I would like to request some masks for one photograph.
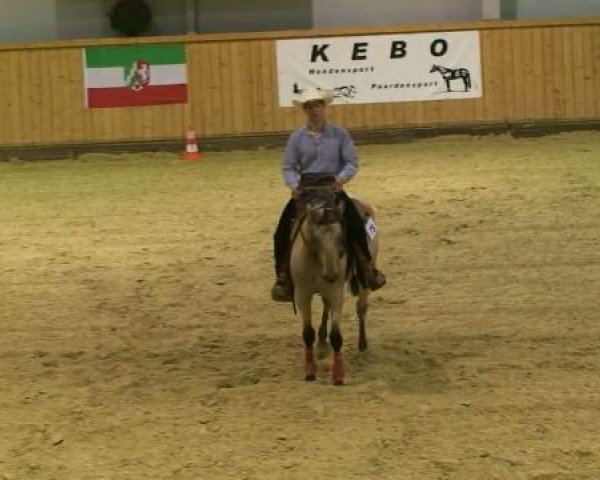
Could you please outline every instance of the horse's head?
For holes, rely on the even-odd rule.
[[[305,223],[307,239],[317,258],[322,268],[324,280],[331,283],[335,282],[339,277],[341,260],[345,253],[343,221],[344,201],[336,196],[332,190],[328,189],[307,190],[303,199],[306,212],[306,218]]]

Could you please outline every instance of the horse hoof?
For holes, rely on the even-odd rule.
[[[367,350],[368,346],[367,342],[366,341],[363,343],[359,343],[358,347],[360,352],[363,352]]]
[[[342,379],[333,379],[332,382],[333,385],[340,386],[344,385],[344,380]]]
[[[305,378],[306,381],[315,381],[316,379],[316,375],[314,374],[307,374]]]

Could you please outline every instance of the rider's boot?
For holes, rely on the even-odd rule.
[[[271,296],[274,301],[285,302],[290,302],[293,300],[292,293],[292,284],[290,276],[288,273],[282,274],[280,273],[277,277],[276,281],[271,290]]]
[[[373,291],[377,290],[382,287],[386,284],[386,277],[381,271],[377,269],[373,262],[368,262],[368,265],[366,266],[367,272],[367,278],[368,288]]]
[[[358,270],[362,278],[364,286],[372,291],[378,290],[386,284],[386,277],[375,265],[374,260],[369,260],[364,254],[358,253],[356,259]]]

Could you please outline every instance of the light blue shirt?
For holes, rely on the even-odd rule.
[[[287,143],[282,166],[282,171],[285,182],[292,190],[298,187],[300,175],[306,173],[327,173],[341,177],[345,184],[355,175],[359,168],[358,159],[353,141],[349,133],[345,128],[326,123],[321,136],[316,136],[306,127],[298,129],[292,133]]]

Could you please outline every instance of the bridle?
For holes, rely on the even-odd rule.
[[[337,206],[334,192],[329,185],[323,186],[311,186],[303,191],[304,200],[301,196],[300,202],[303,202],[302,214],[299,218],[297,225],[297,231],[293,234],[294,240],[299,233],[303,242],[310,252],[316,255],[314,244],[306,235],[302,227],[307,220],[311,208],[322,211],[316,223],[318,225],[331,225],[339,223],[342,229],[342,235],[339,253],[339,258],[342,258],[346,251],[346,237],[345,232],[346,227],[343,221],[343,217]],[[316,199],[317,206],[313,206],[311,202]]]

